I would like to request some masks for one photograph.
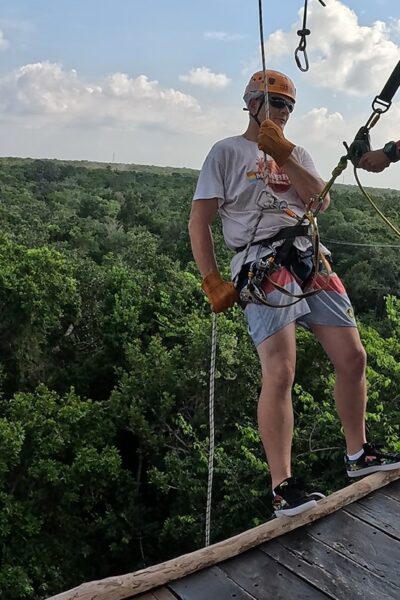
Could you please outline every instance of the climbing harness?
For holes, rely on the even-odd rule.
[[[237,252],[247,248],[246,255],[242,262],[242,271],[250,246],[259,245],[256,259],[250,263],[247,275],[247,281],[240,291],[240,298],[243,303],[253,302],[275,308],[285,308],[295,304],[304,298],[316,295],[327,288],[331,273],[331,268],[327,259],[319,249],[319,233],[315,213],[310,208],[301,219],[293,213],[299,224],[281,229],[274,237],[255,242],[251,241],[246,247],[236,248]],[[273,278],[273,274],[282,268],[286,267],[293,275],[304,291],[298,294],[289,291],[284,287],[278,284]],[[270,302],[264,288],[265,282],[269,282],[273,288],[292,299],[292,301],[285,304],[274,304]],[[308,250],[302,252],[297,250],[294,245],[295,238],[300,236],[309,238],[311,244]],[[323,283],[316,288],[311,287],[318,273],[323,277]],[[258,258],[264,248],[268,248],[269,252],[262,258]],[[276,247],[274,242],[284,240],[282,244]],[[235,283],[239,284],[240,275]],[[301,224],[308,220],[308,225]]]
[[[297,35],[299,35],[300,39],[299,44],[295,51],[295,60],[298,67],[301,71],[306,72],[309,70],[309,63],[306,49],[307,43],[307,36],[311,34],[310,29],[307,28],[307,20],[308,0],[305,0],[303,15],[303,20],[302,29],[297,31]],[[319,0],[320,4],[325,7],[327,7],[323,0]],[[300,56],[303,53],[304,67],[302,64]]]

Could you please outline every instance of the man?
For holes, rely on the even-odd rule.
[[[396,142],[390,141],[381,149],[365,153],[361,158],[357,167],[371,172],[381,172],[392,163],[400,161],[400,140]]]
[[[254,261],[267,257],[277,257],[285,244],[285,240],[271,241],[282,229],[297,224],[296,215],[301,219],[310,200],[317,197],[324,185],[308,152],[285,139],[283,131],[295,105],[296,91],[293,83],[285,74],[270,70],[253,74],[243,96],[249,113],[248,127],[243,134],[217,142],[210,151],[201,170],[192,206],[189,228],[193,254],[203,280],[202,286],[215,313],[231,307],[239,299],[238,290],[246,285],[248,271]],[[273,507],[277,516],[297,514],[315,505],[322,494],[305,492],[291,474],[291,449],[293,433],[293,413],[291,391],[294,379],[296,356],[295,328],[297,322],[311,329],[334,365],[336,375],[335,400],[347,442],[346,466],[349,476],[353,477],[379,470],[400,467],[400,456],[382,455],[366,443],[365,430],[366,384],[365,373],[366,357],[359,336],[351,305],[342,283],[336,274],[331,274],[327,289],[318,294],[288,306],[288,298],[265,281],[264,286],[271,304],[282,306],[277,308],[254,302],[246,302],[244,309],[250,334],[255,344],[261,362],[262,388],[258,405],[258,424],[272,479]],[[308,269],[311,243],[309,237],[300,234],[295,240],[281,267],[271,273],[270,279],[294,293],[302,293],[301,283],[309,280],[310,273]],[[237,252],[231,264],[233,283],[224,281],[218,271],[210,226],[218,212],[221,218],[226,245]],[[268,88],[269,119],[265,119],[265,76]],[[314,273],[313,286],[321,288],[323,277]],[[329,206],[329,197],[325,197],[322,210]]]

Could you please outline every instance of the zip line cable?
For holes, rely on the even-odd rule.
[[[372,244],[364,243],[348,242],[344,241],[334,240],[324,239],[324,241],[328,244],[343,245],[348,246],[369,247],[374,247],[395,248],[400,248],[400,245],[391,244],[371,243]]]

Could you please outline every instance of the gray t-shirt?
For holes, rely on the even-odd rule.
[[[265,155],[258,148],[257,143],[248,140],[242,136],[234,136],[217,142],[211,149],[202,167],[193,200],[218,199],[219,211],[222,222],[224,238],[228,247],[234,249],[244,246],[251,240],[255,242],[274,236],[281,228],[296,225],[298,221],[285,213],[282,209],[288,208],[302,218],[305,211],[305,206],[283,169],[279,167],[271,157]],[[240,270],[244,261],[249,262],[268,253],[268,249],[260,249],[258,245],[250,247],[248,251],[244,250],[234,256],[231,263],[232,276],[233,280]],[[293,151],[294,156],[307,171],[319,178],[319,175],[309,154],[304,148],[296,146]],[[309,238],[299,237],[295,241],[295,246],[302,250],[310,246]],[[324,253],[329,253],[323,246]]]

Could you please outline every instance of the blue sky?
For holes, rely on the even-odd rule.
[[[199,2],[184,0],[78,0],[3,0],[0,21],[0,155],[10,155],[112,161],[167,165],[199,168],[211,144],[220,138],[242,132],[247,124],[242,102],[243,88],[252,72],[260,68],[258,0],[203,0]],[[323,8],[317,0],[309,0],[311,37],[307,38],[311,70],[304,75],[295,66],[293,54],[298,39],[295,33],[301,23],[302,0],[263,1],[267,66],[286,72],[296,81],[298,101],[286,134],[295,142],[309,149],[322,175],[327,178],[343,150],[342,140],[350,138],[369,116],[371,103],[400,57],[400,4],[398,0],[325,0],[327,7]],[[400,91],[389,114],[383,116],[373,131],[373,146],[378,147],[390,139],[400,138]],[[370,185],[400,188],[400,170],[396,165],[381,175],[363,175],[363,180]],[[352,182],[350,169],[341,181]]]

